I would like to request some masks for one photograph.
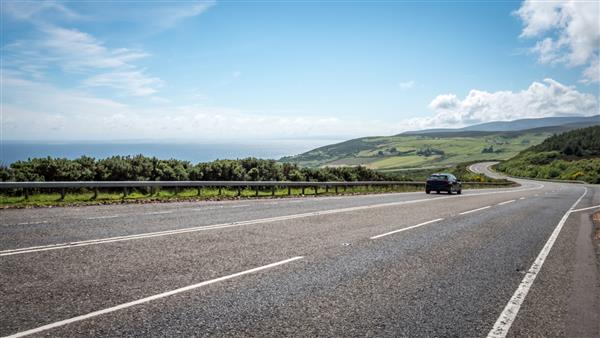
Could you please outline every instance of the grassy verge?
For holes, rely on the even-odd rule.
[[[233,188],[202,188],[199,195],[197,188],[182,189],[177,193],[172,189],[163,189],[153,194],[149,194],[142,191],[134,190],[126,196],[121,192],[99,192],[95,199],[92,191],[67,192],[63,200],[59,193],[42,193],[30,194],[27,199],[22,195],[18,196],[0,195],[0,207],[32,207],[78,205],[91,205],[125,203],[140,203],[182,201],[220,200],[235,199],[300,197],[305,196],[315,196],[315,188],[308,187],[303,190],[299,188],[291,188],[289,192],[287,188],[277,188],[274,192],[270,189],[260,189],[257,194],[255,189],[251,188],[241,189],[239,197],[237,189]],[[378,187],[373,186],[369,188],[363,187],[349,187],[345,190],[339,186],[337,195],[350,194],[385,193],[419,191],[422,187],[414,186]],[[318,196],[336,195],[335,188],[318,188],[316,192]]]
[[[497,164],[494,168],[499,171],[512,176],[539,179],[570,180],[581,180],[590,183],[600,183],[600,158],[591,158],[571,160],[566,160],[561,158],[559,153],[552,151],[553,152],[530,153],[524,153],[515,158],[508,161]]]
[[[348,195],[424,191],[424,187],[416,185],[400,185],[393,187],[382,187],[372,186],[368,188],[363,186],[359,187],[338,188],[337,194],[334,188],[319,188],[315,195],[315,188],[311,187],[304,188],[304,195],[301,188],[291,188],[289,192],[287,188],[277,188],[274,192],[269,189],[261,189],[256,195],[256,190],[252,188],[241,189],[239,197],[236,188],[222,188],[219,192],[219,188],[202,188],[199,195],[197,188],[183,189],[176,193],[174,189],[162,189],[154,194],[150,194],[137,190],[133,190],[125,197],[122,192],[112,192],[100,191],[95,199],[93,191],[80,190],[68,192],[62,200],[60,193],[55,192],[30,194],[27,198],[23,195],[13,196],[0,194],[0,208],[48,207],[53,206],[92,205],[130,203],[142,203],[186,201],[224,200],[263,198],[285,198],[290,197]],[[507,187],[505,185],[486,185],[485,188]],[[481,186],[470,186],[466,183],[462,188],[481,188]]]

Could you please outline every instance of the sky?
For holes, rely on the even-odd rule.
[[[1,4],[1,139],[6,140],[174,140],[207,141],[274,139],[344,138],[395,134],[408,130],[438,127],[457,127],[490,121],[553,116],[599,115],[600,81],[600,6],[598,1],[258,1],[5,1]]]

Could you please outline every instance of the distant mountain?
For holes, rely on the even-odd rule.
[[[536,128],[545,127],[565,125],[576,125],[587,126],[600,124],[600,115],[593,115],[595,116],[581,117],[557,117],[521,119],[510,121],[497,121],[478,124],[461,128],[444,128],[428,129],[416,131],[410,131],[402,133],[401,135],[415,135],[432,133],[449,132],[480,131],[494,132],[503,131],[517,131]]]
[[[392,171],[410,168],[432,167],[437,166],[441,167],[469,161],[484,160],[503,160],[513,157],[526,148],[540,143],[547,138],[555,134],[571,130],[600,124],[600,115],[589,117],[567,117],[519,120],[506,122],[493,122],[457,129],[433,129],[390,136],[367,137],[354,139],[318,148],[298,155],[281,158],[280,162],[289,162],[311,167],[328,166],[347,166],[364,165],[370,168],[386,171]],[[524,126],[533,126],[533,128],[519,129]]]

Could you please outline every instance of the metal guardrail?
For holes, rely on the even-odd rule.
[[[360,186],[385,186],[408,185],[425,185],[425,181],[338,181],[322,182],[300,181],[44,181],[40,182],[0,182],[0,189],[28,189],[51,188],[61,189],[62,188],[130,188],[153,187],[327,187]],[[513,182],[462,182],[462,184],[475,185],[511,185]]]
[[[287,181],[60,181],[46,182],[0,182],[0,190],[14,189],[20,190],[27,199],[31,190],[40,189],[58,189],[63,200],[66,194],[66,189],[74,189],[89,188],[94,190],[94,198],[98,197],[98,188],[122,188],[124,197],[128,195],[128,188],[149,188],[152,194],[155,188],[175,188],[177,193],[180,188],[196,187],[200,196],[202,188],[213,187],[219,188],[219,195],[221,195],[222,188],[236,188],[239,197],[243,188],[254,187],[256,196],[258,196],[260,188],[265,188],[270,187],[274,197],[276,188],[288,188],[288,195],[291,195],[291,188],[301,188],[304,196],[306,187],[314,189],[314,195],[318,194],[318,188],[325,188],[326,192],[329,192],[329,188],[333,188],[336,194],[341,186],[345,192],[348,187],[354,187],[361,186],[369,188],[371,186],[387,186],[391,187],[404,186],[424,186],[426,182],[422,181],[345,181],[317,182],[303,181],[299,182]],[[466,185],[478,185],[482,186],[489,185],[504,186],[512,185],[512,182],[461,182]]]

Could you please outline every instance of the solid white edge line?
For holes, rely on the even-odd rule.
[[[254,273],[263,270],[271,268],[304,258],[303,256],[297,256],[292,258],[251,269],[229,275],[191,285],[151,296],[140,299],[97,311],[52,323],[28,330],[16,333],[5,337],[21,337],[37,333],[87,319],[127,308],[152,301],[195,289],[211,284],[223,281],[244,275]]]
[[[582,211],[589,210],[597,208],[600,208],[600,205],[596,205],[594,206],[588,207],[572,210],[571,213],[576,212]]]
[[[170,214],[174,212],[171,210],[167,210],[169,211],[162,211],[150,212],[143,214],[140,215],[153,215]]]
[[[345,208],[326,210],[268,218],[201,226],[171,230],[104,238],[79,241],[21,248],[4,250],[0,251],[0,257],[28,253],[62,249],[100,244],[131,240],[164,236],[192,232],[218,229],[271,222],[324,215],[371,209],[385,207],[412,204],[422,202],[428,202],[451,198],[462,198],[474,196],[486,195],[504,193],[511,193],[525,191],[542,189],[545,185],[539,183],[536,187],[505,191],[486,192],[454,196],[438,197],[414,200],[378,204]]]
[[[393,234],[400,232],[401,232],[415,228],[425,225],[443,220],[443,218],[439,218],[437,219],[428,221],[415,225],[407,227],[392,231],[382,234],[371,237],[369,238],[372,239],[376,239]]]
[[[105,219],[116,218],[121,216],[117,214],[116,215],[104,216],[96,216],[84,218],[86,220],[90,220]]]
[[[584,186],[584,192],[575,202],[563,216],[550,236],[542,249],[522,280],[517,289],[498,318],[493,327],[489,332],[487,338],[505,338],[518,313],[520,308],[541,268],[545,261],[569,215],[573,212],[573,208],[583,199],[587,192],[587,188]]]
[[[459,215],[463,215],[479,211],[484,210],[492,207],[490,206],[485,206],[480,208],[479,208],[463,212],[459,213]]]
[[[504,205],[517,201],[513,199],[514,200],[511,200],[499,203],[496,205],[502,206],[500,205]]]

